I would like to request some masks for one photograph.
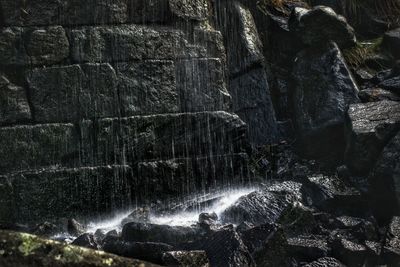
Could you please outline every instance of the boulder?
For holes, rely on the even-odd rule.
[[[344,17],[335,13],[335,12],[332,8],[325,6],[316,6],[309,10],[299,7],[294,9],[289,20],[289,26],[290,30],[296,33],[299,39],[303,41],[304,44],[316,47],[323,45],[331,41],[336,42],[341,49],[355,45],[356,39],[354,29],[349,25]]]
[[[149,267],[156,267],[156,265],[141,261],[119,257],[111,254],[66,244],[54,241],[42,239],[33,235],[4,231],[0,231],[0,265],[5,267],[28,266],[63,267],[90,267],[94,266],[103,267]]]
[[[162,257],[163,265],[168,266],[174,266],[195,267],[209,267],[210,265],[207,255],[205,251],[171,251],[169,252],[165,252]]]
[[[0,73],[0,124],[12,124],[20,122],[25,122],[31,120],[31,112],[29,104],[27,98],[26,92],[23,87],[18,86],[13,84],[8,80],[6,76]]]
[[[86,229],[85,230],[85,226],[84,226],[76,220],[74,219],[69,219],[67,223],[67,230],[70,235],[78,237],[84,234]]]
[[[375,212],[375,215],[380,222],[388,221],[393,215],[400,215],[400,131],[385,147],[382,152],[369,177],[370,186],[371,202]]]
[[[330,250],[326,238],[322,237],[316,237],[298,236],[300,237],[287,238],[287,245],[288,253],[298,261],[309,261],[316,260],[320,258],[328,256]]]
[[[400,95],[400,74],[395,75],[397,76],[393,76],[387,79],[386,79],[379,84],[379,86],[383,88],[392,92],[398,96]]]
[[[180,243],[189,242],[193,241],[199,238],[201,233],[198,229],[193,227],[177,226],[150,224],[132,222],[124,225],[122,232],[122,240],[130,242],[159,242],[166,243],[171,245],[175,245]]]
[[[339,49],[336,44],[331,43],[329,45],[316,48],[309,48],[299,53],[296,61],[293,67],[293,82],[292,103],[294,107],[294,121],[299,137],[299,144],[301,153],[307,156],[323,158],[335,157],[341,159],[344,148],[344,143],[343,128],[346,110],[350,104],[358,102],[358,88],[347,66]]]
[[[148,242],[130,242],[122,241],[117,238],[106,238],[103,247],[104,251],[121,256],[131,258],[139,259],[144,260],[163,265],[163,256],[165,253],[173,250],[173,247],[169,245],[164,243]]]
[[[364,266],[366,260],[367,254],[367,250],[365,246],[345,239],[340,239],[333,241],[332,248],[332,252],[334,256],[340,260],[345,264],[349,266]]]
[[[400,45],[400,28],[396,28],[398,29],[394,29],[385,33],[383,38],[382,45],[395,59],[400,59],[400,53],[399,49]]]
[[[185,243],[180,247],[184,250],[201,250],[206,251],[211,266],[220,267],[232,267],[236,266],[253,267],[254,265],[251,255],[237,232],[233,228],[233,226],[226,226],[207,235],[192,243]]]
[[[347,144],[345,158],[347,165],[354,174],[368,174],[374,165],[384,147],[397,132],[400,128],[400,102],[388,101],[375,102],[351,105],[348,111],[346,121],[346,126]]]
[[[222,222],[239,224],[245,221],[256,225],[276,223],[286,211],[292,207],[294,197],[291,193],[285,192],[256,191],[240,198],[232,206],[228,208],[220,215]]]
[[[100,245],[98,244],[96,239],[94,235],[86,233],[87,234],[84,234],[75,239],[71,244],[77,246],[89,248],[94,249],[99,249],[100,247]]]

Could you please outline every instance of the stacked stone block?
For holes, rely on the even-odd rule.
[[[221,34],[213,29],[210,17],[212,6],[208,0],[88,0],[0,0],[0,165],[0,209],[0,222],[33,221],[40,219],[85,215],[96,215],[127,208],[134,203],[185,196],[198,191],[241,182],[247,178],[246,136],[247,126],[231,110],[232,102],[226,86],[226,59]]]

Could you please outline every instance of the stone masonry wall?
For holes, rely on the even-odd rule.
[[[219,185],[241,182],[247,176],[245,147],[247,126],[231,111],[232,99],[226,87],[226,61],[221,32],[213,30],[213,22],[210,18],[212,6],[207,0],[40,0],[0,0],[0,208],[0,222],[26,221],[74,215],[95,215],[126,208],[134,203],[185,195]]]

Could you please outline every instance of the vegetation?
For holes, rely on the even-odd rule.
[[[351,48],[344,50],[343,53],[344,57],[346,61],[349,66],[355,69],[363,65],[365,61],[369,58],[371,58],[375,55],[379,53],[379,50],[382,42],[382,38],[378,38],[373,40],[362,42],[358,42],[357,45]]]

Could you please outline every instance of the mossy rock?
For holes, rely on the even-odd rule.
[[[145,267],[156,267],[156,265],[137,260],[124,258],[103,252],[74,246],[54,241],[42,239],[36,236],[23,233],[19,233],[7,231],[0,231],[0,266],[5,267],[75,267]]]

